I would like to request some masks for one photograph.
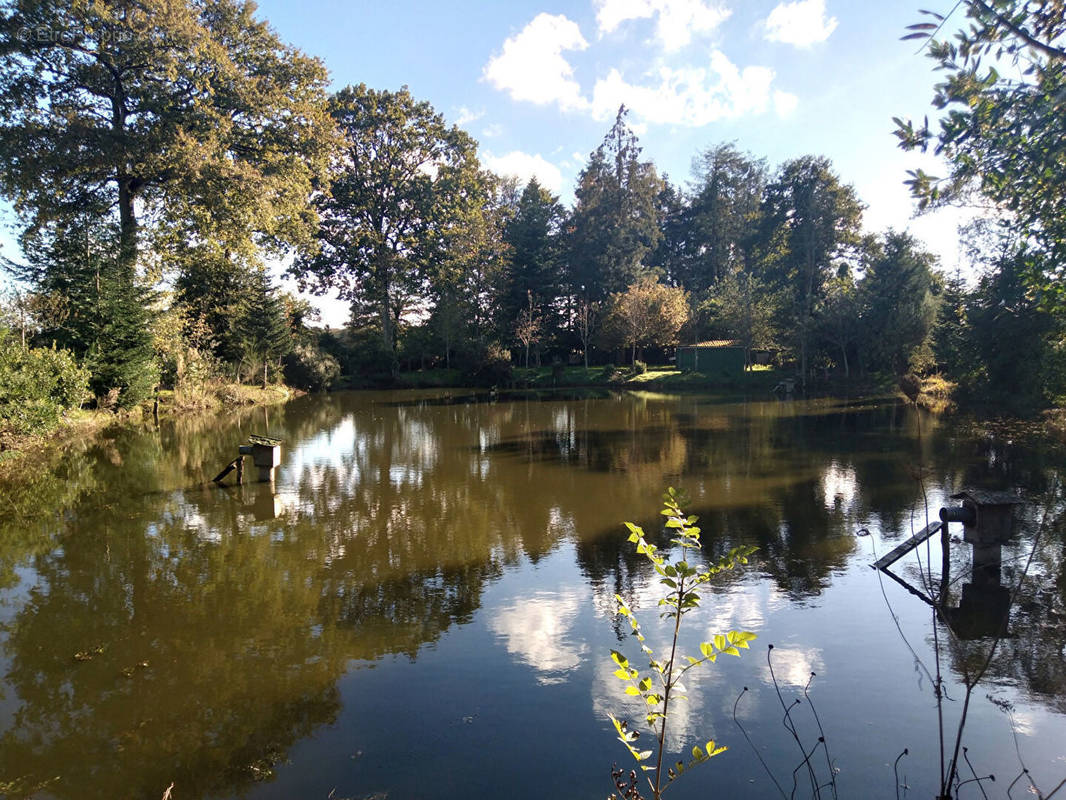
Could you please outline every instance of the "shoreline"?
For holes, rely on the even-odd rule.
[[[300,396],[303,392],[281,384],[262,387],[231,383],[216,383],[193,393],[162,389],[156,398],[150,399],[131,409],[117,412],[99,409],[80,409],[67,413],[58,426],[47,434],[13,437],[0,443],[0,486],[25,476],[19,475],[29,466],[36,470],[47,470],[59,454],[73,447],[89,445],[103,433],[117,427],[136,426],[151,422],[156,415],[156,401],[158,419],[173,419],[211,413],[225,407],[251,408],[278,405]]]

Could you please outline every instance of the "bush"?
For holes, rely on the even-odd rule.
[[[640,360],[636,360],[633,365],[632,370],[634,374],[645,374],[648,369],[648,365],[644,362]]]
[[[45,433],[57,426],[63,412],[80,406],[88,395],[89,371],[78,364],[68,351],[42,348],[23,348],[14,343],[6,332],[0,330],[0,432],[23,435]]]
[[[512,379],[512,366],[509,352],[496,344],[491,344],[472,356],[472,360],[463,370],[462,377],[464,382],[476,386],[496,386],[509,383]]]
[[[310,345],[299,344],[284,358],[284,379],[289,385],[306,391],[325,391],[338,379],[341,370],[338,361],[332,356]]]

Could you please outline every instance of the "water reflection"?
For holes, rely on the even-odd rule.
[[[536,670],[538,682],[544,685],[562,683],[567,680],[567,675],[580,665],[588,650],[587,643],[573,640],[572,630],[584,599],[583,595],[574,590],[560,593],[539,593],[499,607],[488,625],[503,640],[509,653]]]
[[[865,525],[888,539],[908,534],[922,497],[915,467],[919,462],[945,491],[969,483],[1046,487],[1060,464],[1048,452],[922,420],[897,404],[716,403],[705,398],[644,395],[489,398],[413,392],[306,397],[278,409],[248,411],[227,420],[180,420],[154,430],[113,432],[95,445],[66,453],[51,479],[38,472],[7,492],[0,524],[0,641],[4,682],[0,711],[0,786],[11,797],[29,797],[40,784],[51,797],[104,798],[159,795],[174,780],[185,797],[227,796],[250,791],[276,773],[298,742],[337,722],[346,709],[338,684],[354,668],[398,659],[413,663],[481,616],[507,663],[521,665],[545,692],[588,681],[596,715],[620,699],[587,629],[593,624],[608,630],[616,592],[653,615],[648,567],[618,533],[622,519],[637,521],[662,544],[656,498],[667,483],[688,488],[711,555],[743,542],[760,547],[755,573],[716,584],[700,635],[738,627],[761,630],[784,610],[820,603],[842,573],[864,556],[853,533]],[[1021,601],[1011,625],[1017,636],[992,666],[1061,710],[1066,682],[1062,533],[1054,534],[1038,556],[1040,580]],[[207,483],[251,432],[283,438],[283,460],[274,484],[218,488]],[[779,681],[796,686],[832,663],[818,646],[783,642],[775,652]],[[691,690],[690,715],[674,729],[678,743],[701,726],[697,717],[705,703],[732,704],[712,691],[726,679],[717,673]],[[528,589],[528,574],[562,554],[576,565],[578,578],[551,589]],[[490,588],[506,579],[513,588],[487,605]]]

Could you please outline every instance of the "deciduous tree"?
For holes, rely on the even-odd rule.
[[[0,188],[31,227],[85,213],[117,217],[120,261],[130,269],[137,261],[140,222],[151,221],[154,241],[224,240],[230,249],[249,252],[259,243],[295,243],[309,239],[313,215],[307,203],[316,179],[322,175],[333,138],[324,110],[326,71],[321,63],[280,42],[265,22],[254,19],[255,4],[241,0],[120,0],[116,2],[67,3],[54,0],[9,0],[0,9]]]
[[[319,291],[335,289],[346,299],[375,314],[385,355],[394,360],[396,331],[402,315],[412,301],[425,295],[432,265],[444,258],[447,229],[470,205],[481,203],[486,191],[475,153],[475,141],[456,127],[449,127],[427,102],[415,100],[405,87],[396,92],[372,90],[363,85],[344,88],[330,99],[329,111],[344,136],[344,145],[333,164],[331,193],[317,198],[316,207],[321,219],[317,237],[317,250],[300,256],[292,270],[303,283]]]
[[[665,286],[652,277],[644,277],[633,284],[624,292],[613,295],[605,326],[608,338],[621,346],[631,348],[633,364],[636,360],[637,349],[645,347],[666,347],[676,344],[678,333],[689,317],[688,293],[679,288]]]
[[[924,47],[944,77],[935,90],[932,105],[943,113],[936,131],[926,122],[919,124],[895,118],[900,146],[908,150],[931,148],[947,160],[950,174],[939,178],[916,169],[908,183],[922,208],[982,198],[995,212],[1006,216],[1023,236],[1014,239],[1020,261],[1028,270],[1021,278],[1039,294],[1043,303],[1066,304],[1066,204],[1062,203],[1062,187],[1066,181],[1066,77],[1066,21],[1061,0],[964,0],[955,7],[964,16],[962,28],[950,39],[930,38],[959,26],[956,21],[931,12],[932,21],[915,24],[905,38],[928,39]]]

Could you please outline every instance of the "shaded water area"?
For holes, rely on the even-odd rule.
[[[711,554],[742,543],[760,548],[749,570],[718,582],[686,624],[686,647],[728,628],[748,628],[760,636],[741,659],[723,658],[692,682],[672,721],[671,745],[687,749],[712,737],[731,748],[671,787],[671,797],[780,797],[733,718],[735,714],[788,795],[802,752],[781,724],[784,713],[767,664],[767,644],[780,690],[809,748],[819,736],[802,689],[815,671],[810,696],[823,726],[841,797],[897,797],[893,765],[898,755],[902,797],[932,798],[937,792],[937,715],[931,678],[934,629],[943,649],[949,733],[961,709],[960,670],[984,657],[990,640],[956,641],[916,596],[869,568],[876,558],[921,527],[964,485],[1026,491],[1018,535],[1003,553],[1003,582],[1011,585],[1027,562],[1040,521],[1046,527],[988,675],[974,696],[963,743],[977,773],[998,775],[989,795],[1002,797],[1024,762],[1045,792],[1066,775],[1066,581],[1058,483],[1066,458],[1050,443],[999,436],[919,414],[895,402],[736,402],[710,397],[622,393],[498,397],[402,391],[303,397],[282,407],[116,432],[65,455],[56,477],[35,474],[0,502],[0,795],[15,798],[159,798],[173,781],[173,798],[605,798],[612,762],[629,767],[606,713],[640,715],[611,671],[610,648],[640,655],[613,613],[617,592],[633,606],[656,646],[668,635],[656,627],[656,576],[626,541],[623,519],[658,531],[661,489],[671,484],[688,490]],[[275,482],[220,489],[207,483],[252,432],[285,439]],[[939,568],[938,544],[900,560],[895,573],[917,586],[928,558]],[[968,578],[968,546],[958,541],[952,549],[954,604]],[[812,795],[802,774],[798,798]],[[962,796],[981,796],[976,782]]]

